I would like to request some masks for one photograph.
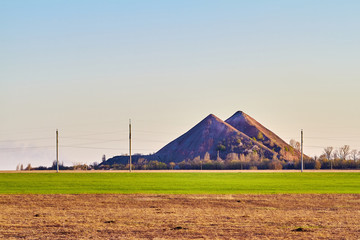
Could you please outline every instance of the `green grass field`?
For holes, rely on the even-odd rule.
[[[60,173],[0,173],[0,194],[79,194],[102,193],[141,193],[164,194],[274,194],[297,193],[360,193],[360,173],[313,173],[285,173],[182,173],[106,173],[102,172],[94,173],[85,173],[64,172]]]

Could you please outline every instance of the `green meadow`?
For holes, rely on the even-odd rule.
[[[0,173],[0,194],[106,194],[116,193],[125,194],[135,193],[158,194],[276,194],[299,193],[360,193],[360,173],[348,172],[335,173],[328,172],[290,173],[283,172],[269,173],[243,173],[208,173],[189,173],[180,172],[170,173],[149,172],[143,173],[120,173],[116,172],[112,173],[97,172],[87,173],[64,172],[56,173],[22,173]]]

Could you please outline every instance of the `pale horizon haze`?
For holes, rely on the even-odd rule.
[[[50,166],[55,159],[55,130],[59,129],[60,161],[66,164],[100,162],[103,155],[107,157],[128,153],[128,123],[132,121],[133,153],[153,153],[191,128],[211,113],[225,120],[237,111],[244,111],[287,142],[291,139],[300,140],[300,130],[304,129],[304,153],[310,156],[321,155],[324,147],[350,145],[351,149],[360,150],[360,113],[359,108],[360,70],[360,1],[354,1],[176,1],[40,1],[0,0],[0,170],[14,170],[18,164],[37,166]]]

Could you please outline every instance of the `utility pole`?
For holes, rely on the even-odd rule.
[[[129,172],[133,171],[132,170],[132,161],[131,157],[132,159],[131,152],[131,119],[129,119]]]
[[[330,163],[331,169],[332,171],[333,167],[332,164],[333,166],[331,156],[330,158]]]
[[[56,129],[56,171],[58,174],[59,170],[59,165],[58,150],[58,129]]]
[[[303,165],[304,167],[303,162],[303,129],[301,129],[301,172],[303,172]]]

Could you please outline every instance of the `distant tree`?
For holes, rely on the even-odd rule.
[[[23,164],[20,165],[20,170],[23,171],[24,169]]]
[[[169,165],[171,167],[172,171],[176,165],[176,163],[172,162],[170,162]]]
[[[216,160],[222,160],[221,156],[220,158],[220,153],[218,149],[217,154]]]
[[[245,162],[246,160],[246,158],[244,154],[240,154],[239,156],[239,160],[242,162]]]
[[[31,164],[29,163],[25,169],[25,170],[29,170],[30,172],[31,168]]]
[[[180,169],[188,169],[188,165],[186,160],[184,160],[180,162],[179,161],[178,165]]]
[[[321,169],[321,162],[319,161],[315,161],[314,169],[318,170]]]
[[[241,169],[242,167],[242,162],[241,164],[240,160],[230,160],[232,161],[227,161],[226,164],[225,168],[230,169]]]
[[[153,160],[155,161],[150,161],[148,165],[149,169],[157,170],[158,169],[167,169],[167,165],[165,163],[157,161],[158,160]]]
[[[325,148],[324,147],[324,152],[326,159],[330,161],[330,169],[334,168],[333,167],[332,159],[331,159],[333,152],[333,147],[329,146]]]
[[[102,157],[102,163],[106,161],[106,158],[105,153]]]
[[[40,166],[36,168],[33,169],[36,170],[46,170],[50,169],[44,166]]]
[[[91,168],[95,170],[97,170],[99,167],[99,163],[97,162],[93,162],[92,165],[90,165]]]
[[[196,163],[200,162],[201,159],[200,156],[196,156],[198,157],[195,157],[192,161]]]
[[[353,149],[353,151],[352,149],[350,153],[352,160],[356,161],[357,159],[358,151],[355,149]]]
[[[237,154],[233,152],[227,154],[226,159],[227,161],[234,160],[238,160],[239,158],[238,159],[238,154]]]
[[[224,168],[225,164],[224,165],[224,160],[215,160],[217,161],[213,161],[213,164],[215,169],[219,169],[219,170]]]
[[[110,168],[110,166],[108,165],[102,165],[101,164],[100,169],[105,170],[109,170]]]
[[[329,160],[331,159],[333,150],[333,147],[329,146],[329,147],[324,148],[324,153],[326,158]]]
[[[19,171],[20,169],[19,163],[16,167],[16,171]]]
[[[57,168],[57,162],[55,159],[52,164],[52,165],[51,169],[56,170]]]
[[[280,161],[278,160],[273,160],[269,162],[268,168],[271,169],[276,170],[280,170],[282,169],[282,165]]]
[[[260,158],[258,153],[255,151],[251,154],[251,161],[252,161],[256,162],[259,161]]]
[[[291,139],[289,143],[290,145],[291,146],[298,151],[302,150],[299,148],[301,148],[301,144],[297,141],[293,139]]]
[[[137,164],[138,168],[141,169],[147,170],[146,169],[147,166],[145,165],[149,162],[148,161],[146,158],[142,158],[142,157],[138,159]]]
[[[87,170],[87,166],[88,165],[84,164],[77,162],[73,162],[73,169],[76,170]]]
[[[245,157],[245,162],[250,162],[252,158],[251,157],[251,153],[248,153]]]
[[[210,160],[210,155],[207,151],[204,156],[204,159],[205,161]]]
[[[115,163],[111,165],[111,168],[115,170],[121,170],[122,166],[119,164]]]
[[[346,160],[346,159],[350,153],[350,147],[349,145],[345,145],[339,148],[340,159],[345,160]]]
[[[138,161],[139,164],[145,164],[149,161],[145,158],[139,158]]]

